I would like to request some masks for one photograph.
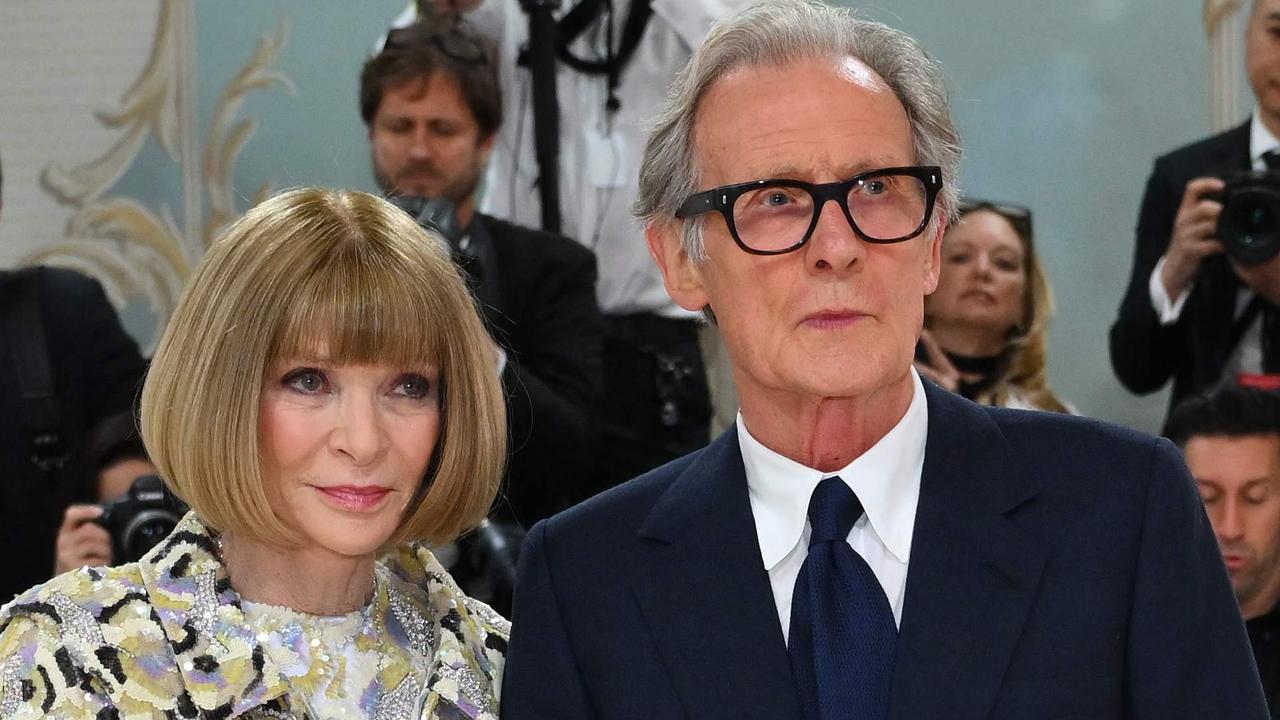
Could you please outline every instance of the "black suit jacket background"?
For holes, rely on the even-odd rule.
[[[499,307],[487,305],[482,308],[492,334],[508,354],[503,379],[508,401],[511,453],[507,479],[496,507],[498,515],[526,527],[578,501],[592,472],[595,430],[593,413],[600,395],[602,322],[595,295],[596,263],[593,252],[563,236],[518,226],[486,215],[475,216],[492,240],[498,275]]]
[[[44,268],[39,270],[41,318],[61,415],[63,441],[71,459],[67,471],[54,477],[38,471],[30,461],[31,445],[28,433],[20,426],[20,389],[15,377],[13,348],[7,335],[0,335],[0,603],[50,577],[54,567],[53,546],[64,508],[74,502],[96,502],[96,483],[75,460],[80,456],[86,433],[106,417],[132,410],[144,367],[135,343],[123,330],[98,281],[68,270]],[[0,282],[8,282],[11,277],[4,275]]]
[[[1109,338],[1112,365],[1121,384],[1139,395],[1154,392],[1173,379],[1170,410],[1181,400],[1218,382],[1232,350],[1231,335],[1237,293],[1242,285],[1224,256],[1217,255],[1204,260],[1178,322],[1162,327],[1150,300],[1149,281],[1153,270],[1169,244],[1175,218],[1187,183],[1195,178],[1249,169],[1250,125],[1246,124],[1174,151],[1157,159],[1147,185],[1139,216],[1132,275]]]

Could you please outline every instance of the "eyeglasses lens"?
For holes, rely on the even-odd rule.
[[[734,225],[741,242],[751,249],[764,252],[782,251],[795,246],[803,240],[815,218],[814,196],[804,187],[777,184],[749,190],[738,197],[733,206]],[[914,233],[924,221],[927,209],[928,192],[925,183],[917,177],[906,175],[873,175],[862,178],[851,187],[846,198],[849,213],[861,234],[870,240],[889,241],[904,239]]]

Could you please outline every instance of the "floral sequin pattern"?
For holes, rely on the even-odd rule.
[[[0,718],[7,718],[15,716],[21,704],[24,700],[22,684],[18,676],[20,657],[14,656],[0,664]]]
[[[495,720],[509,624],[490,609],[465,597],[427,549],[406,545],[378,563],[375,599],[346,652],[326,645],[346,642],[299,631],[290,636],[289,623],[251,622],[218,557],[216,541],[195,516],[190,513],[167,539],[136,564],[71,572],[27,592],[0,610],[0,720],[56,716],[137,718],[172,717],[302,718],[316,701],[329,708],[324,692],[361,688],[358,715],[383,719],[469,718]],[[350,657],[377,658],[372,662],[350,663]],[[324,681],[308,686],[307,677]]]

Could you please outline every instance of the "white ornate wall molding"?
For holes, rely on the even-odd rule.
[[[136,31],[139,16],[149,10],[155,27],[145,65],[129,79],[116,74],[117,87],[127,87],[115,110],[94,112],[94,124],[108,131],[98,148],[67,161],[44,162],[39,183],[67,212],[60,237],[42,236],[17,257],[17,264],[47,264],[73,268],[99,278],[117,307],[134,297],[145,298],[155,322],[147,346],[153,347],[191,270],[219,228],[236,215],[233,173],[237,159],[258,126],[253,119],[240,117],[247,94],[278,85],[293,94],[293,82],[271,67],[288,38],[286,23],[259,40],[255,52],[220,92],[202,139],[197,109],[196,4],[185,0],[134,0],[131,27]],[[149,139],[161,149],[180,179],[181,195],[176,204],[160,197],[140,197],[123,194],[117,186],[147,147]],[[63,5],[61,24],[74,26],[68,32],[83,35],[99,31],[80,15]],[[82,69],[96,60],[90,50],[76,61]],[[269,184],[258,189],[254,201],[270,192]]]
[[[1205,0],[1203,15],[1204,26],[1209,42],[1209,89],[1210,129],[1214,132],[1222,131],[1240,123],[1252,104],[1245,80],[1245,50],[1244,29],[1248,7],[1246,0]]]

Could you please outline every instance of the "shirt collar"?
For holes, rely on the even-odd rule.
[[[1250,123],[1250,155],[1251,165],[1257,167],[1262,163],[1262,155],[1268,151],[1280,148],[1280,141],[1268,130],[1257,112],[1253,112]]]
[[[913,396],[906,413],[891,430],[864,453],[839,471],[826,473],[805,466],[767,448],[752,436],[741,413],[737,417],[738,437],[746,474],[753,513],[765,568],[770,570],[783,560],[801,539],[806,524],[809,499],[818,483],[824,478],[837,475],[855,492],[866,510],[866,520],[887,549],[903,564],[909,557],[927,434],[928,412],[923,386],[916,372],[912,369]]]

